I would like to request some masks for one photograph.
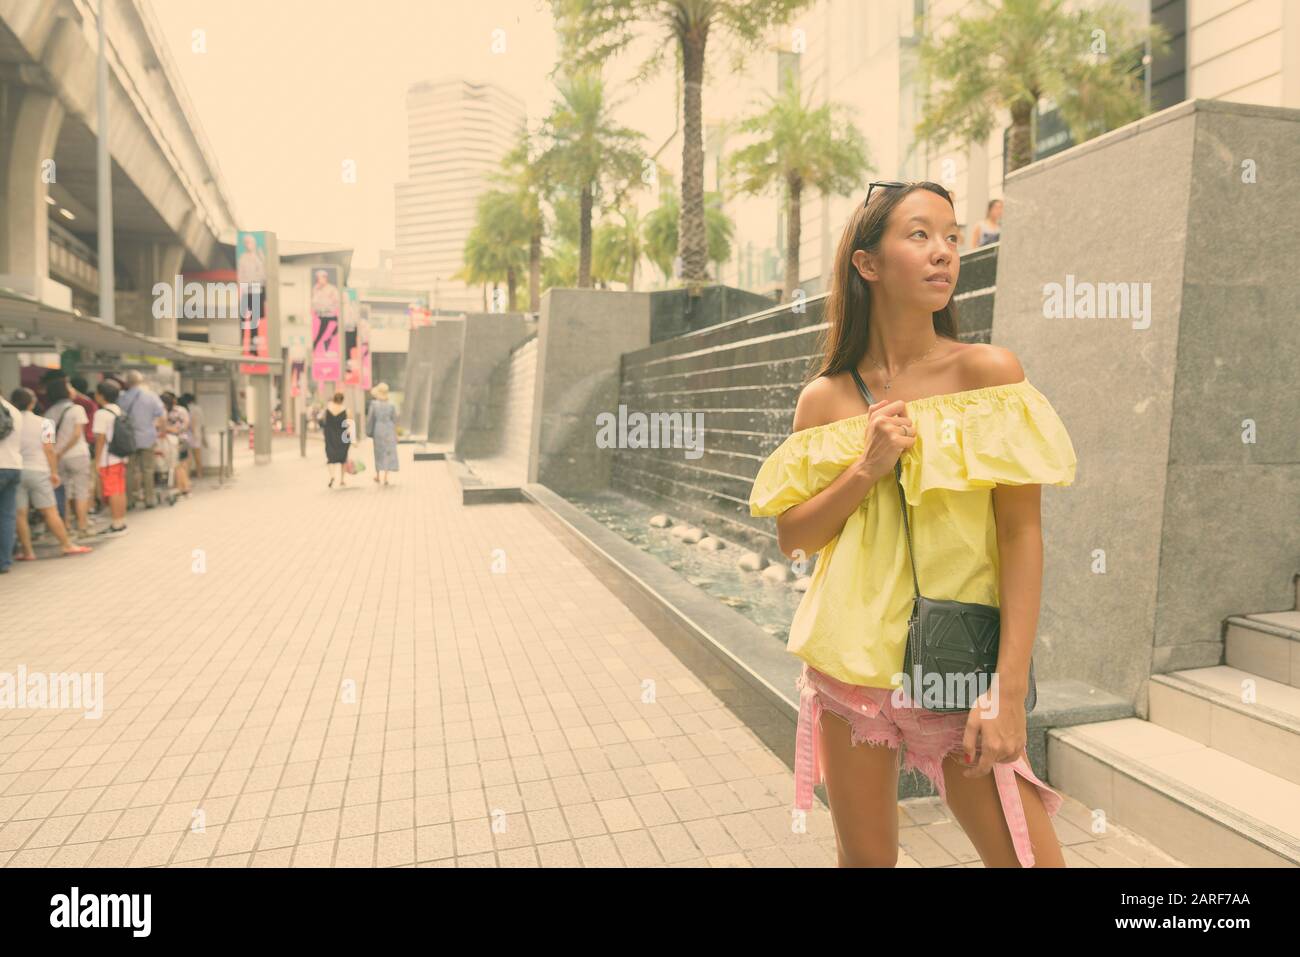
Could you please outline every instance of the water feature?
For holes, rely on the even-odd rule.
[[[672,528],[659,528],[649,525],[649,519],[661,510],[617,492],[610,491],[566,496],[567,500],[597,521],[672,569],[690,583],[748,618],[783,644],[788,638],[789,624],[802,596],[792,585],[765,581],[759,572],[742,570],[735,564],[745,549],[740,543],[730,542],[722,550],[712,551],[683,542],[672,535]]]
[[[465,461],[476,476],[491,484],[509,486],[517,486],[527,482],[531,441],[538,340],[535,335],[511,351],[510,356],[495,369],[492,376],[490,402],[490,418],[497,431],[490,434],[490,440],[476,443],[475,454],[467,455]]]

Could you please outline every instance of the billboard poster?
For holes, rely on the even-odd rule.
[[[320,382],[333,382],[342,379],[341,327],[340,266],[325,264],[312,267],[313,284],[310,295],[311,299],[310,309],[312,320],[312,380]]]
[[[237,263],[236,276],[238,285],[239,303],[240,338],[242,355],[246,360],[265,359],[270,355],[268,296],[269,291],[267,233],[241,230],[237,235]],[[267,364],[247,361],[240,364],[240,372],[247,374],[267,374],[269,370]]]
[[[296,397],[302,395],[302,384],[303,374],[305,370],[305,360],[291,361],[290,384],[290,395]]]

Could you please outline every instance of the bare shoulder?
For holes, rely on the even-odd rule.
[[[1004,347],[981,343],[971,343],[964,349],[960,358],[963,364],[964,379],[971,384],[969,388],[974,389],[1021,382],[1027,377],[1018,359],[1012,351]]]
[[[803,388],[797,402],[792,428],[795,432],[829,423],[835,419],[834,411],[837,405],[838,385],[831,376],[819,376]]]

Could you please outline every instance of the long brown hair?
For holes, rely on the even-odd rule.
[[[804,383],[857,366],[868,349],[871,316],[871,300],[869,286],[852,262],[853,253],[861,249],[873,254],[877,253],[892,210],[910,193],[919,189],[929,190],[952,204],[951,196],[943,186],[930,180],[899,187],[878,189],[868,205],[857,206],[845,227],[836,252],[830,291],[825,304],[823,317],[827,324],[819,343],[820,361],[809,373]],[[957,315],[951,299],[944,307],[932,315],[935,334],[954,340],[958,339]]]

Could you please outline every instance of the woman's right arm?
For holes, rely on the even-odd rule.
[[[811,498],[782,512],[777,518],[778,546],[785,556],[794,560],[811,557],[841,532],[846,521],[881,477],[892,473],[899,456],[915,442],[915,437],[901,435],[901,426],[911,426],[904,402],[897,400],[870,405],[871,416],[866,429],[863,453],[827,486]],[[825,416],[818,412],[820,390],[807,389],[800,395],[792,430],[797,431],[823,423]]]

